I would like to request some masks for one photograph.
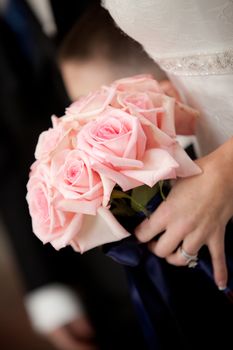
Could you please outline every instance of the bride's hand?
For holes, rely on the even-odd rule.
[[[152,252],[158,256],[165,258],[170,263],[179,266],[187,265],[187,261],[181,253],[180,249],[176,249],[182,244],[184,251],[191,255],[195,255],[203,245],[207,246],[211,255],[215,279],[216,283],[220,289],[225,289],[227,282],[227,272],[224,245],[225,228],[227,223],[233,215],[233,181],[232,177],[233,169],[233,139],[231,139],[215,151],[207,156],[198,160],[197,163],[203,169],[203,173],[197,176],[184,179],[178,180],[165,201],[160,206],[151,216],[149,220],[147,219],[137,228],[135,233],[140,242],[149,242],[149,247]],[[165,231],[157,241],[151,239]]]

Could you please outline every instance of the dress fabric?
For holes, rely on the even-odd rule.
[[[162,0],[142,0],[138,1],[130,0],[104,0],[103,5],[108,9],[118,26],[130,36],[142,44],[147,53],[166,71],[186,102],[199,110],[201,114],[197,127],[198,154],[205,155],[212,151],[233,135],[233,23],[233,0],[227,0]],[[183,69],[177,69],[178,65]]]
[[[184,101],[201,112],[197,127],[197,151],[200,156],[210,153],[233,135],[233,0],[227,0],[118,0],[104,0],[103,5],[110,13],[118,26],[130,36],[140,43],[151,57],[164,69],[179,91]],[[228,319],[233,318],[233,305],[230,299],[232,295],[233,281],[233,224],[229,223],[226,234],[226,250],[229,273],[229,281],[226,293],[220,292],[214,284],[209,254],[205,247],[200,250],[200,262],[197,268],[191,269],[172,266],[146,251],[140,256],[135,252],[139,250],[135,242],[128,253],[125,243],[111,246],[109,255],[114,257],[118,261],[131,266],[126,268],[129,275],[132,298],[135,304],[146,340],[148,349],[168,349],[174,345],[181,349],[210,349],[217,346],[221,348],[228,347],[231,342],[231,330]],[[129,255],[131,259],[130,263],[125,262]]]

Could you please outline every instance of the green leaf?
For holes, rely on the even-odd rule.
[[[139,203],[145,208],[148,203],[159,191],[160,190],[159,183],[158,183],[152,187],[152,188],[146,185],[143,185],[133,189],[132,192],[132,197],[134,200],[135,201]],[[131,202],[132,208],[134,208],[134,204],[135,203]]]
[[[129,208],[130,207],[137,212],[143,211],[142,212],[147,216],[149,216],[149,214],[144,205],[137,201],[130,195],[125,192],[119,190],[113,189],[111,196],[111,202],[122,199],[128,199],[130,202]],[[117,207],[120,207],[121,205],[122,204],[118,204]]]
[[[147,218],[149,214],[146,208],[149,201],[159,192],[161,196],[166,201],[166,197],[163,192],[163,181],[160,181],[152,187],[145,185],[140,186],[133,189],[132,191],[124,192],[118,187],[113,189],[110,200],[111,206],[111,210],[114,215],[131,216],[135,214],[135,212],[143,212]]]

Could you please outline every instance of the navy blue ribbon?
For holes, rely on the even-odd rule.
[[[199,265],[194,269],[190,269],[186,267],[175,267],[167,264],[165,260],[157,257],[148,251],[146,244],[142,244],[138,242],[134,235],[133,235],[121,241],[105,245],[103,249],[106,255],[124,266],[128,277],[130,292],[147,344],[147,349],[166,349],[174,343],[181,348],[185,348],[185,344],[189,341],[185,329],[185,324],[186,320],[182,320],[185,314],[185,303],[177,303],[176,299],[181,295],[185,299],[199,298],[202,292],[202,287],[209,291],[205,294],[211,293],[215,294],[220,293],[217,289],[214,282],[211,261],[207,248],[203,247],[199,253]],[[233,276],[233,260],[231,248],[233,247],[233,236],[231,233],[226,236],[231,240],[226,245],[227,262],[230,276]],[[138,213],[126,223],[126,227],[132,232],[137,224],[144,219],[144,213]],[[188,284],[196,281],[198,290],[185,293],[184,288],[178,286],[181,280],[185,278],[186,275]],[[147,208],[151,213],[157,208],[162,201],[161,195],[157,194],[148,204]],[[233,278],[231,277],[228,283],[228,288],[224,291],[231,301],[233,298]],[[232,231],[232,227],[229,223],[228,231]],[[165,337],[167,333],[170,337]]]

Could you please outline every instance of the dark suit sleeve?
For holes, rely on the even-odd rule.
[[[64,113],[64,109],[69,103],[62,81],[55,63],[55,51],[51,42],[44,35],[34,17],[28,12],[27,17],[30,23],[32,40],[36,44],[32,48],[32,55],[27,57],[21,47],[19,38],[4,21],[0,18],[0,80],[1,84],[0,103],[0,128],[1,132],[0,141],[0,191],[1,195],[0,206],[1,216],[6,227],[15,255],[16,260],[27,291],[31,290],[47,283],[56,282],[72,283],[72,277],[69,273],[69,264],[78,264],[78,255],[73,253],[69,248],[57,253],[52,247],[43,245],[35,236],[32,231],[31,222],[25,198],[26,194],[26,186],[30,164],[34,161],[34,152],[39,133],[51,126],[50,116],[55,113],[60,116]]]

